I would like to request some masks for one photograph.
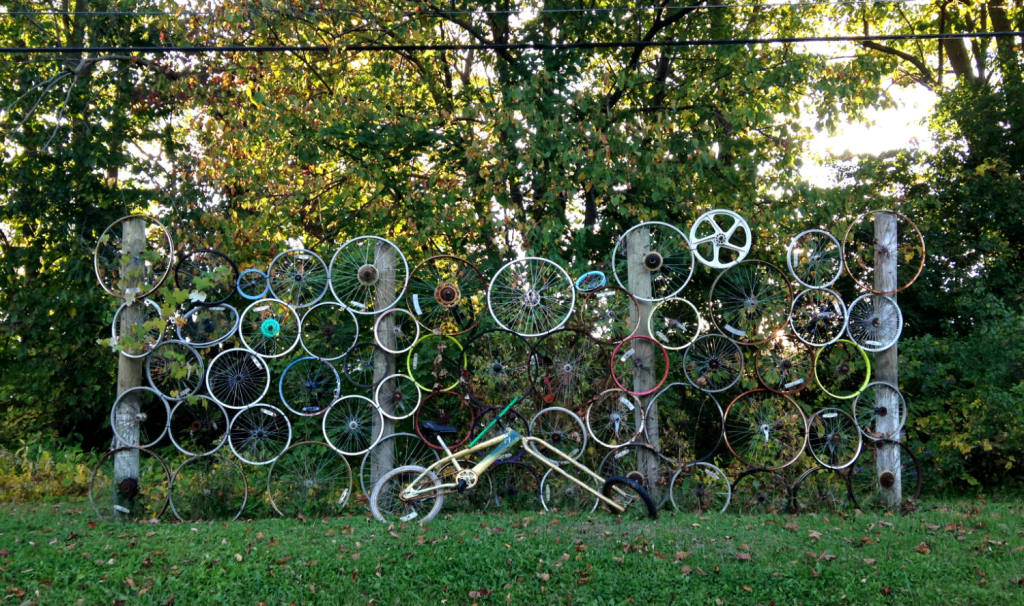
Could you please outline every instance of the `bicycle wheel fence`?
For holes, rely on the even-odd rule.
[[[107,228],[96,247],[94,263],[99,284],[118,301],[111,310],[110,348],[119,353],[119,395],[111,407],[112,450],[95,469],[89,498],[101,519],[147,519],[167,514],[185,520],[261,515],[328,516],[363,505],[375,480],[394,468],[437,460],[439,427],[452,449],[487,431],[535,435],[601,473],[638,480],[661,507],[698,512],[827,510],[898,503],[916,498],[922,485],[912,448],[904,440],[908,406],[899,388],[895,354],[904,323],[895,296],[916,279],[924,260],[924,243],[910,219],[894,211],[871,211],[854,219],[842,240],[823,229],[809,229],[789,239],[783,264],[751,258],[751,229],[739,214],[718,209],[704,214],[687,229],[659,222],[637,224],[617,239],[607,267],[564,268],[554,260],[527,256],[503,264],[442,254],[410,264],[398,244],[376,236],[355,237],[330,250],[290,249],[257,266],[204,247],[177,252],[158,219],[126,216]],[[506,454],[473,497],[448,500],[454,509],[592,509],[595,504],[535,467],[519,451]],[[177,290],[159,289],[170,275]]]

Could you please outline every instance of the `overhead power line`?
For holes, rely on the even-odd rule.
[[[496,44],[389,44],[317,45],[217,45],[171,46],[86,46],[64,47],[0,47],[0,54],[68,54],[91,53],[131,53],[150,54],[173,53],[197,54],[204,53],[239,53],[311,52],[316,53],[341,52],[355,53],[368,52],[410,52],[488,50],[512,51],[517,50],[578,50],[634,48],[732,46],[802,43],[853,43],[874,41],[983,39],[1024,37],[1024,31],[1001,31],[993,32],[935,33],[876,35],[767,37],[673,40],[549,43],[540,42]]]

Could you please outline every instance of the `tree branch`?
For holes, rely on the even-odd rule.
[[[873,41],[865,41],[860,44],[865,48],[873,50],[896,57],[911,64],[916,69],[919,74],[913,79],[930,90],[934,90],[938,84],[932,71],[922,59],[904,51]]]

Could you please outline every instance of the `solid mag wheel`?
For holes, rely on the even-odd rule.
[[[402,523],[416,521],[422,524],[428,522],[436,516],[443,505],[444,495],[438,490],[416,499],[404,500],[400,497],[403,489],[422,475],[423,479],[413,487],[422,490],[428,490],[440,486],[440,481],[435,473],[417,465],[409,465],[395,468],[382,475],[371,490],[369,504],[373,517],[379,521],[389,523]]]
[[[656,519],[658,514],[657,508],[648,492],[635,480],[620,476],[611,476],[606,479],[602,488],[602,494],[606,497],[610,498],[625,509],[620,514],[624,516],[639,513],[641,518],[644,514],[651,519]],[[620,513],[614,510],[613,513]]]
[[[739,214],[725,209],[716,209],[703,213],[690,228],[689,241],[696,259],[707,266],[717,269],[728,268],[742,261],[748,253],[752,244],[752,236],[749,226]],[[719,221],[723,219],[729,220],[726,228]]]

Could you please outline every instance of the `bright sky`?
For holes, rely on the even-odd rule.
[[[841,124],[835,134],[820,133],[809,142],[809,154],[805,156],[802,175],[813,184],[827,186],[834,183],[832,172],[826,165],[828,156],[838,156],[848,152],[855,154],[878,154],[889,150],[907,148],[932,149],[933,143],[925,122],[932,110],[935,100],[934,94],[921,87],[895,88],[889,91],[896,102],[895,108],[871,110],[867,114],[867,123],[858,122]]]

